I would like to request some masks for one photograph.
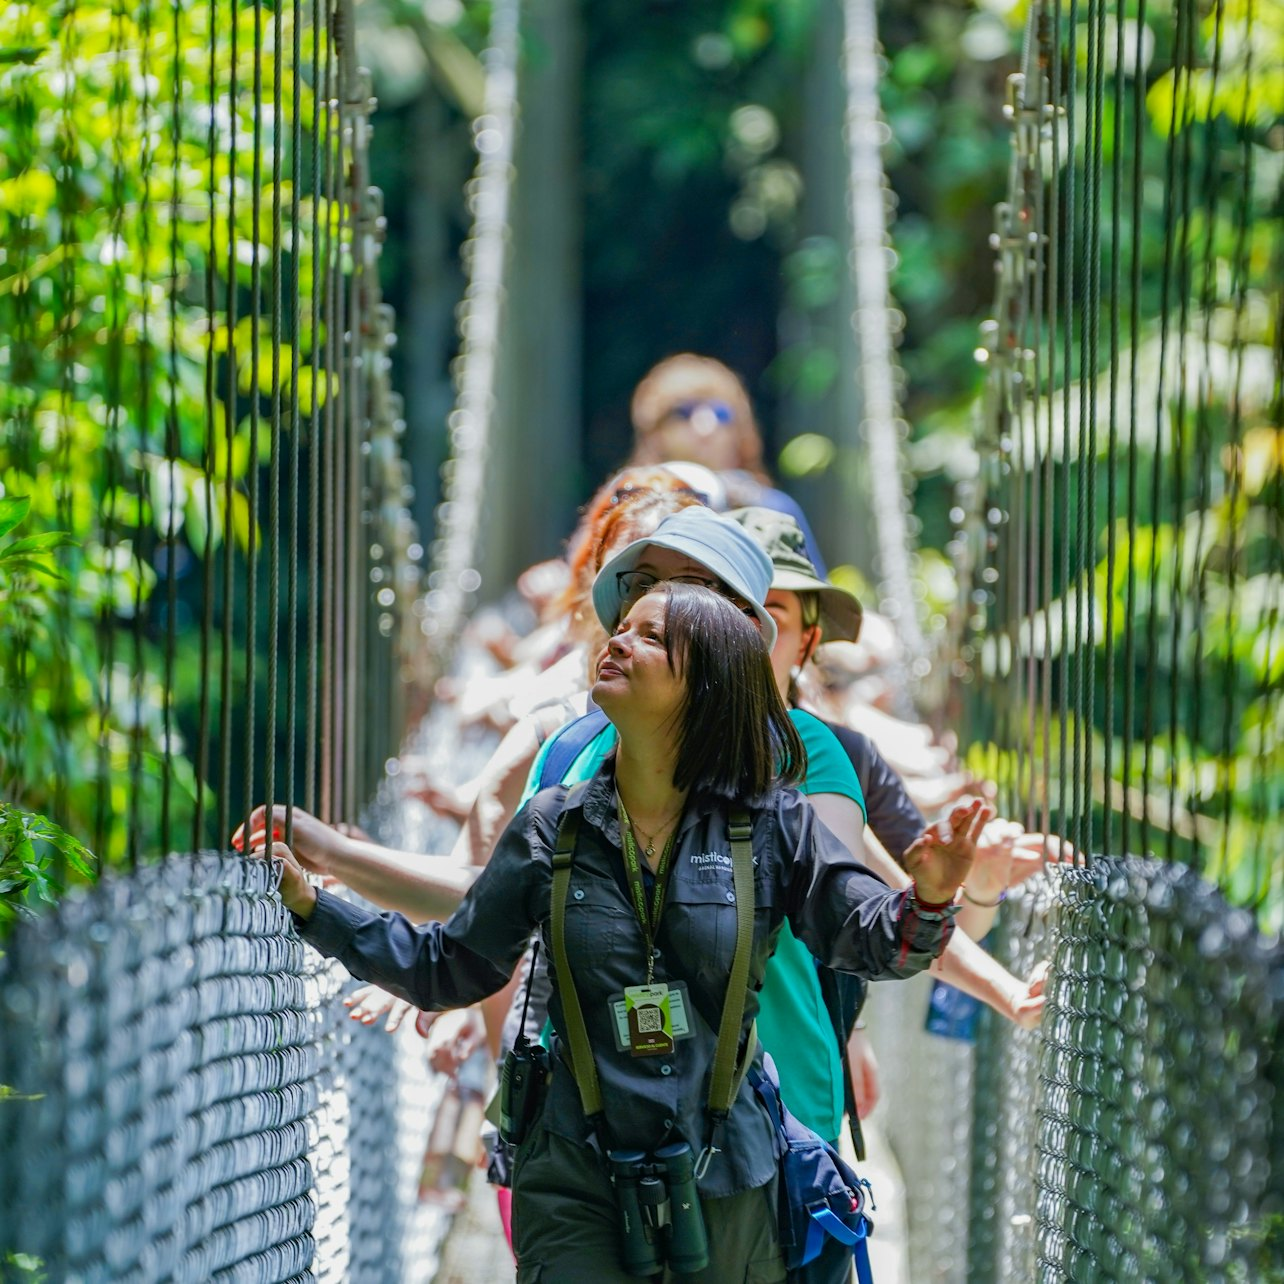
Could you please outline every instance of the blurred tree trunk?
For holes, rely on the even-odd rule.
[[[487,597],[496,597],[530,562],[556,554],[573,526],[575,501],[582,489],[579,476],[580,388],[580,270],[579,89],[581,70],[580,18],[576,0],[546,0],[526,11],[519,98],[521,114],[516,144],[506,307],[502,327],[496,408],[488,473],[491,482],[480,567]]]
[[[406,137],[412,152],[422,162],[407,167],[405,228],[409,243],[404,257],[411,279],[403,297],[401,321],[398,327],[400,385],[403,391],[408,430],[402,444],[417,491],[412,509],[421,533],[432,534],[433,511],[440,498],[440,467],[448,446],[446,422],[454,398],[447,357],[455,347],[455,309],[462,287],[451,238],[451,219],[466,172],[459,164],[449,123],[452,112],[432,84],[426,86],[410,108]]]
[[[846,103],[842,56],[844,28],[841,4],[826,4],[819,7],[815,23],[810,70],[802,80],[803,133],[796,153],[804,182],[798,239],[825,238],[835,248],[836,288],[832,302],[803,314],[788,308],[782,317],[781,347],[802,339],[832,352],[838,374],[821,396],[792,391],[781,403],[781,444],[800,433],[816,433],[830,439],[836,447],[833,462],[824,473],[809,479],[787,480],[787,485],[803,505],[830,566],[853,564],[867,577],[871,575],[874,541],[868,502],[870,479],[863,475],[864,450],[859,431],[861,412],[856,346],[851,323],[854,295],[848,258],[852,241],[847,204],[848,160],[843,130]]]

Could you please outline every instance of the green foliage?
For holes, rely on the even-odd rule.
[[[311,189],[311,130],[319,123],[310,84],[290,82],[293,10],[283,9],[279,58],[273,13],[244,6],[77,0],[47,5],[15,4],[0,9],[0,45],[23,56],[0,60],[0,239],[0,504],[20,501],[32,535],[0,552],[0,577],[11,577],[0,640],[11,680],[0,694],[0,785],[23,806],[95,839],[102,860],[120,860],[132,840],[146,852],[189,832],[199,785],[177,727],[191,718],[200,684],[165,688],[169,576],[221,555],[224,540],[233,541],[237,576],[244,550],[263,541],[253,510],[274,405],[288,427],[293,402],[303,422],[333,384],[308,363],[314,337],[306,307],[294,336],[287,307],[274,362],[269,293],[274,246],[281,246],[283,275],[306,292],[318,286],[311,236],[314,216],[325,238],[335,235],[338,205],[290,200],[292,123],[304,129],[301,181]],[[199,647],[190,582],[177,599],[176,673],[196,671],[183,657]],[[279,145],[286,182],[279,242],[272,227],[271,154]],[[284,115],[254,110],[255,43],[262,43],[262,96],[269,103],[281,75]],[[170,779],[169,833],[161,834],[163,778]],[[299,33],[307,66],[315,32]]]
[[[5,802],[0,802],[0,937],[20,918],[32,917],[40,910],[55,904],[67,885],[67,870],[83,879],[92,878],[96,858],[83,844],[43,816],[24,811]]]
[[[46,1284],[48,1277],[43,1268],[44,1264],[40,1259],[28,1254],[6,1252],[0,1263],[4,1268],[4,1278],[27,1282],[27,1284]]]

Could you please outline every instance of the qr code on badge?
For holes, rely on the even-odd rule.
[[[653,1005],[645,1005],[637,1009],[638,1027],[639,1033],[653,1033],[663,1031],[663,1015],[660,1009]]]

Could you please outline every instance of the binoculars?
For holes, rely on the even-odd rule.
[[[630,1274],[645,1276],[662,1273],[666,1263],[677,1273],[694,1273],[708,1266],[708,1239],[694,1174],[694,1156],[686,1141],[667,1145],[649,1155],[641,1151],[608,1151],[611,1176],[623,1222],[622,1263]]]

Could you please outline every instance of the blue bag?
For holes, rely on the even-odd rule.
[[[852,1248],[859,1284],[873,1284],[866,1241],[874,1226],[865,1208],[873,1206],[868,1182],[860,1178],[831,1145],[792,1116],[781,1099],[777,1072],[769,1055],[764,1055],[762,1072],[752,1069],[747,1077],[772,1121],[779,1168],[779,1236],[787,1270],[795,1271],[813,1261],[820,1252],[828,1235]]]

